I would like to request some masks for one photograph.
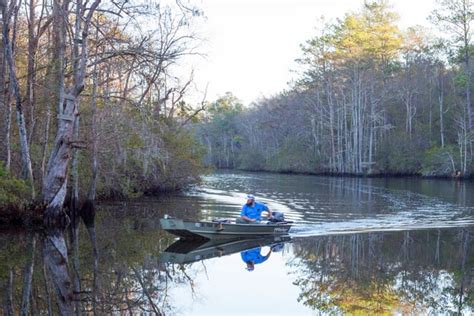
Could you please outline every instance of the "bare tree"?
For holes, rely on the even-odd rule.
[[[72,84],[68,87],[63,86],[61,81],[58,88],[60,97],[56,137],[48,164],[47,172],[43,181],[43,199],[47,206],[44,216],[46,223],[53,223],[59,221],[64,220],[62,209],[66,193],[69,162],[71,157],[71,152],[75,144],[73,140],[74,123],[77,118],[78,97],[84,88],[84,80],[86,75],[88,58],[88,39],[91,22],[94,13],[100,3],[100,0],[96,0],[87,8],[80,0],[78,3],[81,20],[83,21],[79,32],[77,28],[73,34],[74,41],[78,42],[79,50],[72,75],[73,79]],[[59,41],[58,46],[59,53],[58,54],[60,59],[64,59],[66,29],[62,23],[56,23],[56,37]],[[59,19],[64,16],[69,9],[69,1],[65,1],[60,3],[55,2],[55,10],[53,14]]]
[[[20,90],[13,53],[13,48],[15,40],[15,35],[11,38],[10,37],[10,28],[12,19],[16,21],[20,4],[15,0],[11,0],[8,6],[6,0],[0,0],[0,6],[3,22],[2,35],[3,33],[3,44],[5,48],[5,56],[8,67],[9,76],[16,105],[16,113],[19,132],[20,143],[23,169],[22,174],[24,179],[30,180],[32,196],[34,198],[35,194],[32,165],[30,155],[30,151],[28,143],[26,126]],[[13,28],[15,34],[16,28],[15,24]]]

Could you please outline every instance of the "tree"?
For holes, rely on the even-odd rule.
[[[30,150],[27,137],[27,132],[21,96],[13,50],[14,48],[16,37],[16,24],[19,7],[19,5],[16,0],[11,0],[8,6],[6,0],[2,0],[0,3],[0,8],[2,16],[3,25],[2,29],[3,45],[5,49],[5,59],[8,66],[8,70],[10,82],[15,100],[20,143],[22,162],[22,178],[29,180],[31,186],[32,198],[35,198],[34,180],[30,154]],[[13,35],[10,35],[11,23],[12,19],[14,20]]]
[[[457,52],[459,59],[463,66],[463,70],[462,75],[463,79],[461,83],[464,89],[465,99],[463,111],[461,112],[457,122],[459,133],[458,139],[460,154],[462,158],[461,163],[462,172],[467,174],[467,161],[472,159],[473,152],[472,143],[472,133],[473,123],[471,97],[472,81],[471,44],[472,34],[471,27],[474,20],[474,3],[470,0],[439,0],[437,9],[433,11],[431,18],[433,22],[439,25],[450,32],[450,40],[452,45],[457,48]]]

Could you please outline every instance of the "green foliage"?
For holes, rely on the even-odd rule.
[[[468,81],[468,79],[465,73],[461,72],[458,72],[454,78],[454,82],[455,82],[457,86],[462,87],[464,88],[466,85]]]
[[[231,116],[236,114],[242,111],[242,105],[241,101],[230,92],[227,92],[224,96],[220,97],[214,102],[209,107],[208,111],[212,117],[227,116]]]
[[[402,45],[402,40],[401,33],[395,23],[399,17],[391,10],[387,1],[375,1],[371,2],[366,2],[360,13],[356,13],[348,14],[334,26],[335,31],[329,45],[334,46],[334,53],[333,58],[339,59],[343,61],[348,60],[354,60],[386,63],[397,56]]]
[[[18,207],[22,205],[27,202],[30,196],[30,192],[29,187],[25,181],[16,178],[6,171],[2,163],[0,163],[0,208],[12,206]]]
[[[396,133],[394,132],[389,139],[384,142],[378,155],[379,159],[379,162],[377,167],[379,172],[391,174],[418,174],[421,166],[422,153],[422,149],[419,148],[414,141],[404,138],[400,132]]]
[[[196,131],[197,138],[204,144],[211,147],[204,159],[205,165],[214,165],[221,168],[232,168],[237,166],[238,154],[243,144],[244,139],[239,133],[239,128],[241,116],[244,112],[242,104],[232,93],[228,92],[226,94],[210,104],[207,111],[207,117],[197,126]],[[251,159],[243,164],[251,167],[252,164]]]
[[[98,186],[98,194],[103,197],[114,197],[136,198],[146,194],[157,194],[164,191],[178,190],[199,181],[199,176],[204,170],[202,163],[204,152],[202,147],[196,140],[192,131],[188,129],[179,127],[174,122],[167,122],[168,126],[160,122],[160,128],[156,128],[144,135],[132,131],[128,136],[127,141],[122,149],[122,156],[117,164],[117,157],[108,158],[104,157],[100,160],[104,169],[116,168],[114,172],[100,175]],[[130,131],[126,127],[123,132]]]
[[[222,168],[300,172],[319,172],[363,174],[383,174],[449,176],[456,167],[462,169],[465,176],[471,174],[474,162],[469,146],[463,146],[463,139],[472,136],[472,127],[467,127],[468,115],[466,85],[474,81],[467,76],[465,64],[474,51],[473,46],[457,37],[464,31],[472,32],[464,27],[474,20],[472,2],[463,7],[461,0],[439,2],[441,9],[435,12],[436,23],[449,31],[455,45],[441,45],[426,28],[415,26],[402,32],[397,25],[398,17],[388,0],[365,1],[360,10],[349,13],[334,23],[322,23],[318,34],[301,45],[302,57],[297,60],[303,67],[301,77],[295,81],[293,88],[270,98],[259,100],[251,107],[243,108],[230,92],[210,105],[207,118],[198,129],[198,135],[207,150],[206,164]],[[437,148],[442,134],[445,149]]]
[[[422,174],[426,176],[449,176],[455,174],[456,168],[455,161],[458,161],[458,153],[456,149],[452,145],[443,148],[435,146],[426,151],[423,156],[422,167]]]
[[[143,148],[145,145],[144,141],[137,133],[133,132],[132,131],[128,139],[125,143],[125,146],[129,149],[134,149]]]
[[[258,150],[257,150],[250,148],[244,148],[239,156],[239,160],[238,165],[239,169],[248,170],[253,170],[257,171],[261,170],[265,170],[265,158],[263,154]]]
[[[181,188],[185,184],[191,184],[199,181],[199,176],[204,170],[202,165],[202,161],[204,154],[204,149],[196,140],[191,132],[183,129],[176,132],[172,132],[170,131],[164,135],[164,139],[166,146],[166,150],[169,156],[165,163],[161,163],[161,171],[163,180],[161,187],[167,190],[175,190]]]
[[[265,169],[270,171],[287,172],[314,172],[314,164],[312,155],[307,153],[307,147],[300,143],[290,139],[286,139],[288,140],[280,147],[278,151],[267,160],[266,167]]]

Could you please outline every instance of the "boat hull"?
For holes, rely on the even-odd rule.
[[[272,236],[287,235],[292,225],[286,222],[282,223],[276,223],[268,224],[264,223],[260,224],[221,223],[204,221],[189,221],[178,219],[164,218],[160,220],[161,227],[168,232],[180,237],[188,239],[197,239],[201,238],[210,239],[250,238]]]

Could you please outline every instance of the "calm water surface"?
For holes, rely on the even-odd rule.
[[[381,314],[394,315],[429,314],[473,314],[474,256],[471,241],[474,230],[474,183],[442,180],[330,178],[313,176],[234,172],[222,172],[205,177],[204,183],[184,195],[102,204],[99,208],[94,226],[80,226],[78,244],[68,234],[69,269],[74,281],[76,309],[86,312],[99,314],[134,315],[159,313],[169,315],[296,315]],[[159,228],[159,218],[166,214],[189,219],[236,218],[247,193],[252,193],[272,209],[284,212],[287,218],[296,221],[289,238],[221,243],[183,243]],[[31,293],[28,310],[37,314],[56,313],[57,309],[52,276],[44,269],[45,255],[42,245],[45,239],[44,233],[0,231],[0,300],[6,313],[8,306],[18,313],[25,300],[22,294],[31,273]],[[243,260],[250,257],[257,261],[253,269]]]

